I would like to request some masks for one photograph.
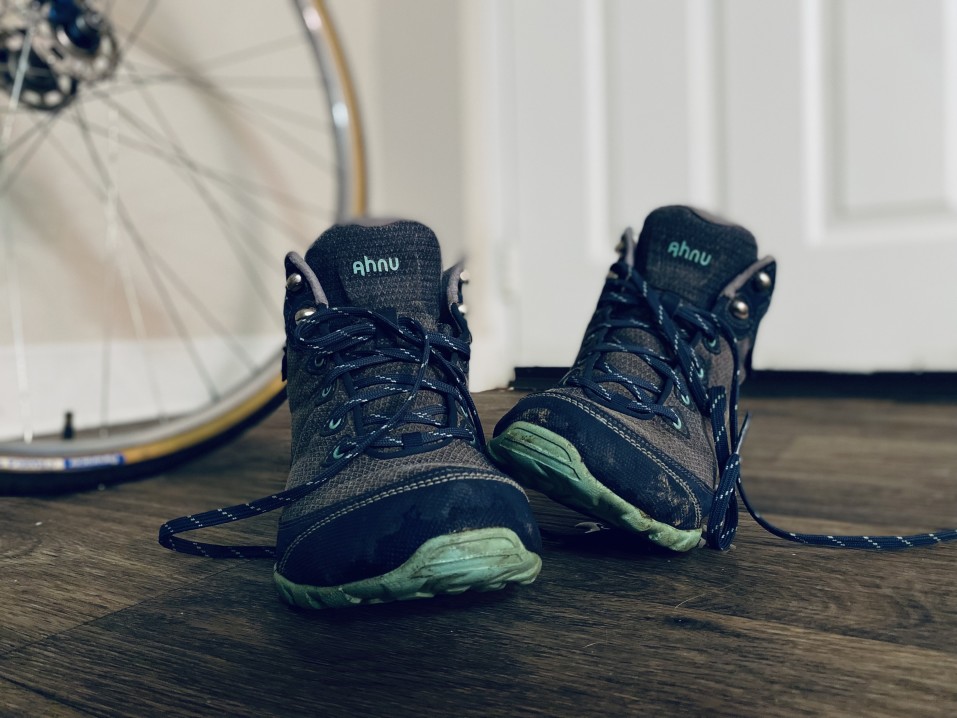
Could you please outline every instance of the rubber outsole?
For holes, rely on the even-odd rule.
[[[526,585],[534,581],[541,569],[541,557],[527,549],[512,530],[505,528],[484,528],[443,535],[428,540],[401,566],[380,576],[336,586],[318,586],[299,584],[290,581],[274,570],[274,581],[281,597],[287,602],[298,607],[312,609],[333,608],[459,594],[469,590],[484,592],[498,590],[510,583]]]
[[[508,426],[504,431],[489,442],[488,448],[493,460],[523,486],[539,491],[558,502],[602,520],[613,526],[642,535],[655,544],[681,553],[696,548],[702,543],[701,529],[679,529],[654,519],[616,494],[596,479],[586,467],[577,448],[565,438],[540,426],[519,420]]]

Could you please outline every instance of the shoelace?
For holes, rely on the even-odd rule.
[[[682,303],[652,287],[631,267],[621,261],[613,266],[575,368],[563,380],[563,384],[581,387],[611,407],[640,419],[650,419],[657,416],[677,422],[677,413],[663,403],[676,386],[683,397],[690,397],[705,416],[709,416],[720,473],[704,534],[707,545],[722,551],[730,547],[738,526],[737,494],[754,520],[769,533],[784,539],[808,545],[885,550],[903,549],[957,540],[957,529],[902,536],[833,535],[797,533],[784,530],[765,519],[749,500],[743,486],[740,452],[751,417],[746,414],[740,427],[738,421],[738,390],[740,382],[740,365],[736,338],[729,325],[716,315]],[[692,348],[699,340],[712,341],[720,335],[727,342],[732,356],[734,372],[729,393],[722,387],[706,387],[706,374]],[[605,361],[604,355],[612,352],[628,352],[638,357],[658,372],[664,379],[661,387],[639,377],[625,374]],[[659,338],[672,354],[664,357],[642,346],[623,343],[607,335],[626,328],[648,332]],[[610,382],[625,387],[631,398],[610,392],[602,384]],[[635,306],[649,308],[645,318],[634,318]],[[614,318],[616,308],[629,310],[632,315]]]
[[[274,546],[235,546],[201,542],[180,538],[177,534],[234,522],[280,509],[316,490],[370,447],[384,448],[404,446],[403,439],[389,435],[404,423],[434,426],[433,430],[404,435],[418,445],[460,437],[484,447],[484,437],[477,411],[468,391],[465,372],[454,358],[468,361],[470,349],[466,342],[437,332],[430,332],[417,320],[408,317],[394,318],[368,309],[320,307],[315,314],[299,322],[289,340],[310,353],[315,370],[320,370],[328,359],[336,357],[336,364],[326,375],[318,392],[325,391],[337,381],[348,381],[350,398],[332,412],[330,422],[341,421],[350,412],[387,397],[406,395],[400,406],[389,416],[371,412],[363,416],[362,427],[364,433],[337,445],[330,462],[314,479],[299,486],[254,501],[178,518],[167,522],[159,529],[159,544],[174,551],[214,558],[275,558]],[[444,405],[412,409],[421,388],[438,393],[444,400]],[[408,373],[397,372],[395,364],[409,364],[415,367]],[[459,407],[464,408],[465,421],[460,422]],[[380,367],[384,372],[363,371]]]

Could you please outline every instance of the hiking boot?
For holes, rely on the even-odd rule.
[[[292,420],[291,467],[285,491],[259,500],[171,520],[159,529],[159,543],[172,550],[215,558],[275,558],[274,579],[281,597],[293,605],[308,608],[333,607],[500,589],[509,583],[530,584],[541,570],[539,531],[522,488],[487,461],[481,424],[467,386],[470,336],[461,310],[462,265],[442,272],[438,241],[430,229],[416,222],[362,220],[328,229],[302,258],[293,252],[286,257],[287,290],[284,311],[287,339],[283,368]],[[193,541],[177,535],[258,515],[283,507],[276,546],[235,546]]]
[[[650,213],[636,243],[632,229],[626,229],[576,360],[557,388],[524,397],[498,424],[488,448],[494,460],[522,484],[614,527],[638,533],[671,550],[684,551],[699,546],[703,537],[718,549],[728,547],[738,520],[734,489],[739,473],[738,451],[742,435],[737,422],[737,393],[748,368],[759,324],[768,308],[776,279],[773,258],[758,259],[756,241],[748,230],[688,207],[672,206]]]
[[[522,488],[487,461],[479,418],[467,387],[470,336],[461,310],[461,265],[442,273],[439,244],[431,229],[411,221],[360,221],[330,228],[308,251],[304,259],[293,253],[287,257],[287,292],[285,305],[287,390],[292,418],[292,458],[287,491],[309,487],[304,496],[284,510],[278,530],[275,582],[284,600],[303,607],[334,606],[497,589],[511,583],[532,583],[541,568],[539,531]]]

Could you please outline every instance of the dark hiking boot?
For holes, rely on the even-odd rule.
[[[642,534],[655,543],[680,552],[698,546],[703,538],[721,549],[729,544],[738,520],[733,488],[738,470],[739,433],[736,416],[737,388],[745,376],[760,321],[768,309],[775,282],[775,264],[771,258],[758,259],[756,241],[748,230],[684,206],[660,207],[649,215],[636,244],[632,230],[626,230],[575,363],[556,388],[524,397],[497,425],[489,449],[494,460],[521,483],[614,527]]]
[[[309,486],[309,492],[284,510],[279,527],[274,577],[281,595],[292,604],[314,607],[367,603],[500,588],[509,583],[531,583],[541,569],[539,533],[523,490],[486,460],[482,430],[467,385],[470,336],[459,308],[461,266],[442,273],[439,245],[431,230],[413,221],[338,225],[325,232],[302,258],[292,253],[287,259],[286,319],[288,396],[292,419],[292,459],[287,491]]]
[[[286,259],[287,288],[284,312],[287,340],[283,365],[292,420],[291,466],[285,491],[255,501],[170,520],[159,529],[159,543],[176,551],[216,558],[275,558],[274,579],[281,596],[289,603],[306,608],[333,607],[499,589],[510,583],[530,584],[540,571],[540,535],[523,489],[486,459],[484,436],[467,384],[470,337],[461,310],[461,266],[442,272],[438,241],[432,231],[416,222],[359,220],[327,230],[302,258],[293,252]],[[177,535],[248,518],[282,508],[276,546],[233,546],[188,540]]]

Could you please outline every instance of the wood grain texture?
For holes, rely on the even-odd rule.
[[[0,679],[0,708],[3,716],[43,716],[47,718],[73,718],[90,714],[81,712],[54,700],[49,699],[45,695],[24,688],[8,681]]]
[[[704,549],[676,556],[604,533],[580,535],[573,526],[584,518],[536,493],[530,497],[547,536],[542,574],[532,586],[497,592],[319,613],[290,610],[275,597],[268,561],[212,561],[173,554],[154,543],[159,523],[174,516],[258,497],[282,487],[288,459],[288,416],[285,408],[236,442],[167,476],[54,499],[0,499],[0,715],[252,716],[555,715],[596,716],[648,714],[785,715],[953,715],[957,710],[957,544],[890,554],[810,548],[775,539],[743,515],[735,547],[724,554]],[[766,397],[743,402],[755,414],[743,457],[746,488],[766,515],[796,530],[890,532],[933,529],[957,523],[957,406],[861,399]],[[271,542],[276,518],[265,517],[207,537]],[[487,432],[520,395],[500,390],[476,396]]]

